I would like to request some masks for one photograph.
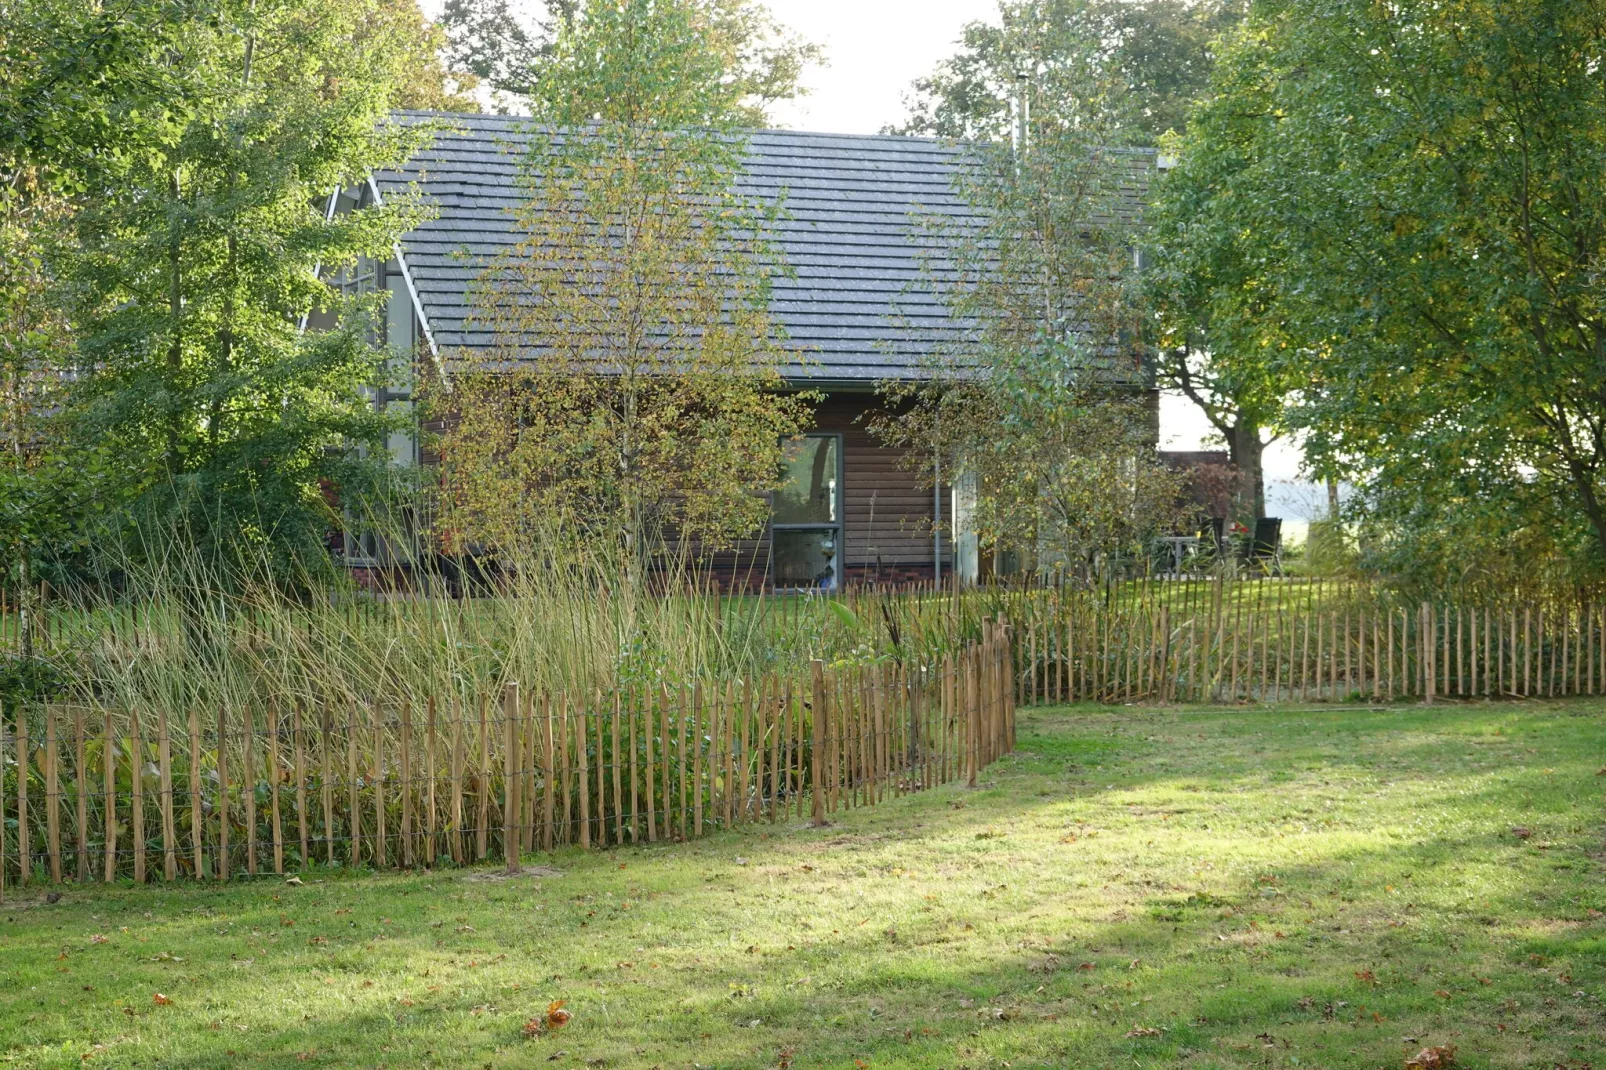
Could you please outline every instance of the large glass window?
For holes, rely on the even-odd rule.
[[[782,487],[774,494],[772,522],[772,559],[773,581],[777,588],[831,590],[840,586],[842,537],[841,470],[842,452],[840,435],[813,433],[787,443]]]

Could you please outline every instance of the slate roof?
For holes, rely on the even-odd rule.
[[[776,237],[795,278],[777,280],[770,311],[804,358],[783,371],[790,381],[820,385],[870,386],[881,380],[921,378],[935,360],[961,347],[968,326],[951,317],[932,287],[932,242],[920,233],[921,221],[938,213],[960,224],[975,212],[956,195],[952,181],[966,150],[938,140],[898,136],[835,135],[775,130],[751,133],[744,174],[737,179],[740,192],[772,201],[781,196],[786,214]],[[432,116],[450,125],[402,171],[375,176],[382,193],[416,184],[439,214],[403,238],[403,256],[433,337],[448,361],[455,350],[489,348],[495,340],[485,324],[468,322],[468,291],[488,260],[514,242],[511,211],[522,197],[514,178],[524,119],[488,115]],[[1130,192],[1134,203],[1145,195],[1142,179]],[[403,113],[406,120],[417,121],[422,113]]]

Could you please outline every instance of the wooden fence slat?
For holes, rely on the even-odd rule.
[[[436,794],[438,737],[437,732],[437,710],[436,697],[432,694],[427,698],[425,740],[425,831],[422,861],[426,867],[433,868],[437,859],[437,809]]]
[[[243,778],[241,786],[247,835],[247,874],[254,877],[258,872],[257,857],[257,834],[256,789],[258,770],[254,760],[254,738],[255,732],[254,711],[248,702],[243,709],[244,729],[242,749],[243,753]]]
[[[85,712],[83,706],[74,706],[74,790],[76,809],[76,819],[75,824],[77,836],[76,861],[76,880],[81,883],[89,880],[89,860],[88,856],[89,826],[87,799],[88,775],[86,765],[86,737]],[[0,861],[0,871],[5,867]]]
[[[103,806],[103,878],[108,884],[115,879],[117,864],[117,835],[118,827],[115,770],[116,741],[113,734],[112,711],[108,708],[103,711],[103,747],[102,751],[104,799]]]
[[[542,808],[542,848],[549,851],[554,848],[554,794],[556,774],[556,760],[555,749],[556,736],[551,694],[542,695],[544,730],[543,744],[544,778]]]
[[[451,720],[449,817],[450,831],[448,846],[451,859],[456,864],[463,863],[463,801],[462,797],[464,766],[464,756],[462,744],[464,715],[460,699],[455,695],[452,700]]]
[[[644,771],[646,806],[646,822],[648,842],[655,842],[658,838],[657,805],[655,787],[655,765],[654,742],[656,731],[654,720],[654,697],[661,694],[661,690],[647,686],[642,693],[646,705],[643,711],[644,731]],[[663,705],[660,701],[656,707],[662,713]]]
[[[586,766],[586,708],[585,699],[575,705],[575,761],[580,767],[577,786],[580,791],[580,847],[585,848],[591,847],[591,777]]]
[[[282,720],[276,703],[270,703],[267,710],[268,721],[264,735],[266,768],[269,781],[274,873],[281,876],[284,872],[284,844],[281,789],[282,767],[280,758],[282,726]]]
[[[811,711],[812,731],[812,753],[810,762],[812,774],[812,823],[816,828],[825,826],[823,769],[821,759],[824,750],[822,736],[823,726],[825,722],[826,692],[823,661],[813,660],[811,666],[813,703]]]
[[[373,856],[376,867],[386,868],[388,855],[386,799],[385,781],[386,777],[385,762],[385,733],[380,702],[376,697],[370,704],[373,768],[372,782],[375,816]]]
[[[46,799],[46,828],[51,882],[59,884],[62,879],[62,867],[60,833],[60,787],[58,741],[56,724],[57,720],[53,706],[46,704],[43,709],[45,724],[45,743],[44,764]]]
[[[323,828],[325,864],[333,868],[335,861],[335,833],[332,765],[332,714],[326,706],[320,713],[319,733],[320,789],[324,823]]]
[[[509,682],[504,685],[503,701],[504,743],[503,825],[502,848],[507,873],[519,872],[520,862],[520,843],[517,824],[518,806],[518,758],[520,751],[518,746],[517,728],[520,694],[518,682]]]
[[[23,704],[19,702],[14,704],[16,730],[14,734],[16,753],[17,782],[16,786],[18,833],[19,888],[25,888],[28,882],[32,865],[32,849],[29,813],[28,787],[31,758],[26,712]]]
[[[399,789],[401,808],[399,835],[400,856],[403,867],[410,869],[414,864],[415,845],[413,841],[414,826],[413,813],[412,739],[411,700],[404,698],[400,706],[398,731],[400,767]]]
[[[567,691],[560,695],[561,701],[558,719],[558,774],[561,785],[562,821],[558,829],[558,840],[564,844],[573,842],[575,834],[574,825],[575,801],[573,791],[573,765],[571,759],[570,699]]]
[[[628,760],[630,785],[630,823],[629,828],[630,842],[637,845],[640,841],[640,803],[637,758],[638,753],[638,723],[642,693],[633,687],[626,691],[629,756]]]
[[[607,801],[605,781],[606,777],[606,759],[604,753],[604,728],[606,719],[600,690],[593,693],[593,740],[595,748],[595,799],[596,807],[595,818],[596,828],[595,841],[598,846],[607,846],[607,822],[606,815]]]
[[[189,747],[189,762],[187,779],[190,805],[190,828],[193,858],[193,874],[198,879],[204,875],[205,865],[205,831],[202,813],[201,792],[201,736],[198,706],[192,703],[189,708],[188,723]],[[108,731],[106,745],[111,746]]]
[[[347,865],[354,868],[361,863],[362,828],[359,785],[359,775],[358,708],[354,705],[347,705],[346,733],[349,841],[347,855]]]
[[[292,708],[292,723],[295,769],[295,795],[299,848],[299,868],[307,868],[310,864],[310,836],[306,790],[307,778],[306,743],[302,703],[297,699]]]
[[[487,856],[488,848],[489,800],[490,786],[489,731],[487,701],[483,693],[478,700],[478,717],[479,721],[477,775],[477,808],[475,838],[475,859],[482,862]]]
[[[611,776],[613,795],[614,825],[614,843],[621,846],[624,842],[624,809],[622,795],[622,778],[620,740],[621,700],[618,688],[614,690],[610,736]]]
[[[521,827],[520,842],[524,851],[532,852],[537,848],[540,811],[540,796],[536,789],[536,778],[540,769],[540,726],[538,722],[536,693],[532,692],[523,698],[520,709],[521,731],[523,736],[520,796]]]

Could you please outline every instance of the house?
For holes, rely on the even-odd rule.
[[[783,370],[788,385],[825,393],[776,502],[770,529],[720,566],[728,574],[786,589],[835,587],[867,579],[894,581],[976,578],[982,567],[974,537],[966,535],[964,488],[925,488],[894,452],[871,439],[864,418],[880,407],[877,385],[929,376],[933,362],[963,342],[967,327],[951,317],[929,282],[931,248],[919,230],[934,213],[961,221],[973,211],[956,193],[953,180],[963,149],[933,139],[761,131],[752,133],[740,190],[768,201],[782,196],[788,216],[779,229],[779,246],[794,275],[775,286],[771,313],[804,358]],[[377,175],[366,187],[341,194],[349,205],[415,185],[435,204],[438,215],[403,238],[392,261],[356,275],[347,284],[388,291],[387,335],[401,351],[421,347],[448,366],[456,353],[487,350],[496,342],[489,330],[471,322],[470,290],[487,261],[516,241],[511,212],[522,196],[514,174],[523,138],[516,118],[478,115],[440,117],[452,125],[400,172]],[[1131,202],[1141,201],[1154,156],[1135,156]],[[398,458],[417,459],[418,442],[401,437],[391,445]],[[404,392],[379,399],[382,403],[408,404]]]

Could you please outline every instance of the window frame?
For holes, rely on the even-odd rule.
[[[795,593],[815,593],[840,590],[844,581],[846,496],[845,491],[845,440],[842,432],[809,431],[785,441],[789,442],[804,439],[833,440],[835,444],[835,486],[833,510],[837,518],[832,522],[779,523],[774,520],[776,492],[770,494],[771,516],[769,527],[769,572],[774,590]],[[831,587],[783,586],[776,580],[775,536],[776,532],[829,532],[835,535],[836,554],[833,560],[834,578]]]

